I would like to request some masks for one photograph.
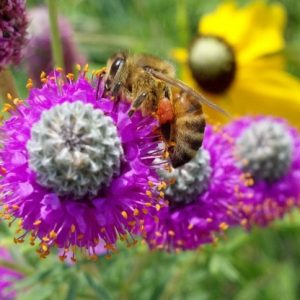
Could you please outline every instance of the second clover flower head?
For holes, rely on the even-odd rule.
[[[25,103],[18,106],[16,110],[11,112],[12,116],[1,126],[1,132],[4,137],[0,154],[1,164],[1,190],[3,206],[2,217],[12,222],[16,219],[20,219],[18,233],[14,241],[22,242],[26,236],[33,245],[39,240],[37,252],[44,258],[54,245],[65,250],[60,257],[64,259],[71,250],[75,261],[75,247],[85,249],[90,256],[94,256],[97,245],[102,242],[109,255],[116,250],[115,244],[118,239],[126,241],[128,245],[136,242],[130,233],[135,232],[143,233],[143,215],[154,216],[161,200],[155,188],[158,183],[157,175],[151,165],[153,158],[152,152],[160,153],[160,145],[155,135],[157,124],[153,117],[142,117],[139,111],[129,118],[128,114],[129,104],[121,99],[118,103],[105,98],[96,99],[94,87],[83,74],[75,81],[59,72],[43,78],[45,83],[41,89],[32,88],[29,96]]]
[[[246,219],[249,226],[254,225],[264,226],[277,219],[283,217],[285,213],[290,211],[294,206],[299,205],[300,197],[300,139],[299,132],[288,124],[285,120],[271,117],[243,117],[226,126],[225,131],[231,136],[235,143],[236,165],[246,173],[249,189],[248,196],[244,198],[240,205],[239,209]]]
[[[235,166],[232,146],[222,131],[207,126],[204,137],[203,146],[199,151],[193,160],[181,167],[169,173],[162,171],[159,172],[161,177],[166,181],[168,187],[165,192],[168,205],[161,208],[155,221],[150,220],[146,220],[146,238],[148,243],[151,248],[165,249],[170,251],[184,249],[182,250],[194,249],[206,243],[213,243],[217,241],[218,236],[222,236],[229,226],[240,222],[239,213],[236,208],[240,195],[246,188],[241,180],[241,172]]]

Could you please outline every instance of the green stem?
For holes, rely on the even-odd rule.
[[[189,40],[189,29],[187,11],[187,7],[186,0],[179,0],[178,2],[177,0],[176,15],[176,21],[178,36],[180,45],[182,46],[186,46],[188,44]]]
[[[182,282],[182,278],[186,277],[187,275],[190,271],[193,266],[197,263],[200,252],[201,251],[196,251],[196,252],[192,254],[189,258],[185,260],[178,266],[176,268],[173,273],[173,275],[167,283],[159,298],[159,300],[166,300],[173,299],[173,297],[176,293],[177,292],[181,282]]]
[[[120,289],[120,291],[118,299],[127,300],[131,299],[130,294],[130,290],[134,284],[134,283],[138,281],[141,273],[145,268],[151,258],[151,252],[145,251],[147,252],[142,252],[137,255],[135,261],[135,263],[127,279],[123,283]]]
[[[63,54],[61,40],[59,32],[58,23],[57,4],[57,0],[48,0],[49,19],[51,32],[52,50],[53,55],[53,59],[55,67],[60,67],[64,68]]]
[[[1,99],[0,103],[2,106],[5,102],[9,102],[7,96],[9,93],[12,97],[12,99],[19,97],[18,96],[17,90],[16,88],[15,81],[9,69],[3,69],[0,73],[0,93]],[[13,104],[11,101],[10,104]]]

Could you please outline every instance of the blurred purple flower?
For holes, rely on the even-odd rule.
[[[22,274],[6,266],[0,265],[0,299],[3,300],[12,300],[16,298],[16,294],[14,290],[13,291],[13,286],[14,282],[22,278]],[[0,247],[0,260],[1,260],[5,262],[11,262],[12,260],[8,250],[6,248]]]
[[[249,193],[240,204],[240,209],[248,226],[254,225],[265,226],[272,221],[282,217],[296,205],[299,205],[300,195],[300,136],[296,129],[292,128],[285,120],[272,117],[244,117],[233,122],[225,127],[225,130],[235,143],[236,163],[248,176]]]
[[[22,49],[26,41],[26,37],[27,17],[25,11],[25,0],[1,0],[0,3],[0,70],[4,68],[11,63],[18,64],[21,58]]]
[[[53,62],[51,44],[50,26],[49,21],[48,12],[46,7],[41,6],[30,10],[28,14],[29,22],[29,41],[25,49],[26,66],[31,77],[36,85],[40,87],[42,84],[40,80],[41,72],[50,73],[53,69]],[[64,62],[64,68],[67,73],[72,73],[76,64],[82,65],[86,63],[85,57],[79,53],[73,39],[74,32],[71,23],[64,17],[59,15],[58,25],[61,38]]]
[[[115,244],[118,238],[125,241],[130,245],[136,242],[129,233],[143,230],[143,214],[156,214],[156,206],[159,202],[155,196],[157,177],[155,170],[151,166],[154,151],[160,153],[159,144],[154,132],[158,123],[151,117],[142,117],[140,111],[128,118],[129,103],[122,101],[116,103],[109,99],[96,99],[94,87],[83,75],[76,81],[67,79],[61,74],[57,72],[46,78],[44,86],[40,89],[32,88],[25,105],[19,105],[16,111],[11,111],[12,117],[2,124],[3,146],[0,152],[1,165],[0,170],[4,176],[0,179],[3,207],[2,217],[9,220],[22,219],[20,227],[24,230],[14,241],[20,242],[31,233],[30,240],[33,245],[36,238],[41,240],[38,251],[41,257],[48,255],[50,248],[55,245],[67,252],[71,249],[74,259],[75,247],[84,248],[91,257],[95,254],[95,249],[99,242],[103,242],[108,253],[115,252]]]
[[[222,132],[214,131],[211,127],[207,126],[205,133],[203,146],[192,161],[173,171],[169,174],[160,172],[161,178],[172,183],[166,190],[166,196],[169,206],[161,208],[154,222],[150,220],[146,220],[146,238],[151,248],[160,248],[168,250],[186,249],[195,249],[203,244],[215,242],[220,234],[227,230],[229,226],[237,222],[239,216],[235,210],[238,200],[239,194],[243,189],[243,185],[241,179],[241,173],[234,165],[234,161],[232,145],[228,141],[226,137]]]

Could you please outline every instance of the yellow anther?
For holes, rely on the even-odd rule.
[[[74,233],[76,230],[76,228],[74,224],[72,224],[70,229],[71,233]]]
[[[13,110],[13,106],[12,105],[8,103],[4,103],[2,111],[4,113],[5,112],[9,112],[7,111]]]
[[[59,258],[61,262],[64,262],[65,258],[66,260],[66,255],[60,255]]]
[[[144,208],[143,207],[142,211],[145,215],[148,214],[148,210]]]
[[[57,67],[56,70],[57,72],[62,73],[63,72],[63,68],[59,67]]]
[[[20,234],[21,233],[23,229],[21,228],[17,228],[19,229],[16,229],[15,233],[18,234]]]
[[[188,230],[192,230],[194,226],[194,225],[190,223],[188,226]]]
[[[248,222],[247,219],[242,219],[240,223],[242,226],[246,226]]]
[[[24,101],[18,98],[15,98],[13,101],[13,103],[17,106],[21,105],[21,103],[22,105]]]
[[[152,192],[148,190],[147,189],[146,194],[147,196],[151,198],[152,196]]]
[[[159,191],[163,190],[167,188],[167,186],[166,182],[163,181],[159,183],[158,187],[158,191]]]
[[[46,236],[45,236],[41,239],[45,242],[49,242],[51,240]]]
[[[168,151],[166,151],[163,153],[163,157],[164,159],[168,159],[170,155]]]
[[[175,232],[173,230],[169,230],[168,233],[168,235],[173,236],[175,236]]]
[[[136,221],[131,221],[127,223],[129,224],[128,225],[132,227],[134,227],[136,225]]]
[[[87,63],[84,67],[84,72],[88,72],[89,66]]]
[[[52,239],[56,239],[57,237],[57,233],[53,230],[49,233],[49,237]]]
[[[72,81],[73,79],[74,81],[74,74],[72,73],[68,73],[66,76],[68,79]]]
[[[41,245],[41,249],[45,252],[49,251],[48,250],[48,246],[46,244],[42,243]]]
[[[129,218],[128,217],[128,215],[126,211],[122,211],[121,214],[124,218],[125,219]]]
[[[106,72],[106,67],[104,67],[100,69],[95,71],[95,75],[98,76],[99,76]]]
[[[224,231],[226,231],[229,227],[229,225],[225,222],[223,222],[219,224],[219,228]]]
[[[40,79],[42,79],[46,77],[47,75],[43,70],[40,75]]]
[[[156,231],[155,234],[157,237],[161,237],[162,235],[160,232]]]
[[[14,204],[11,206],[13,209],[14,210],[18,210],[19,208],[20,207],[16,204]]]
[[[138,216],[139,215],[139,211],[136,207],[133,212],[134,217],[135,216]]]
[[[151,207],[152,205],[152,203],[148,202],[146,202],[145,205],[147,207]]]
[[[160,211],[161,207],[161,205],[160,204],[156,204],[155,207],[157,211]]]
[[[13,98],[11,94],[9,93],[7,93],[7,98],[8,100],[12,100]]]
[[[94,261],[98,260],[98,256],[95,254],[91,254],[93,255],[89,255],[88,258],[89,259],[93,261]]]
[[[81,70],[81,65],[80,64],[76,64],[75,66],[78,72],[79,71]]]
[[[38,220],[34,222],[33,225],[36,226],[40,225],[42,222],[41,220]]]
[[[148,183],[149,187],[153,187],[154,185],[155,184],[151,181],[148,181]]]
[[[30,77],[27,81],[26,86],[27,89],[31,89],[33,86],[32,78],[31,80]]]

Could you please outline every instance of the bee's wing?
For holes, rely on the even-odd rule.
[[[181,81],[170,77],[162,73],[151,68],[147,68],[147,70],[146,71],[150,73],[155,77],[166,82],[175,87],[176,87],[192,96],[202,104],[206,105],[230,118],[231,118],[230,114],[229,114],[224,110],[217,105],[205,98],[205,97],[194,90]]]

